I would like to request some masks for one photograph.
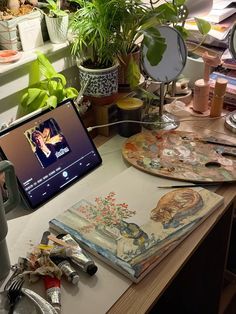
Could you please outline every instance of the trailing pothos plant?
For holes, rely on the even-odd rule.
[[[74,99],[78,96],[78,92],[75,88],[71,87],[66,87],[67,82],[65,76],[57,72],[44,54],[40,52],[37,52],[37,59],[32,65],[30,73],[30,79],[29,86],[24,93],[19,104],[17,114],[17,118],[21,117],[34,111],[38,109],[46,106],[50,108],[55,108],[57,104],[64,100],[69,98]]]

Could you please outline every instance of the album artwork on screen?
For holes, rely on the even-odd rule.
[[[36,126],[25,131],[24,134],[28,141],[32,151],[40,164],[42,168],[45,168],[56,162],[60,158],[61,158],[67,154],[71,151],[70,147],[57,122],[54,118],[50,118]]]
[[[150,175],[130,167],[88,195],[49,223],[52,230],[57,233],[69,233],[80,242],[83,247],[135,282],[139,281],[185,238],[217,208],[223,203],[223,197],[202,187],[170,189],[157,189],[158,184],[170,184],[170,180]]]

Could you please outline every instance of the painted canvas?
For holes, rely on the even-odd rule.
[[[94,192],[80,201],[50,222],[50,228],[58,233],[69,233],[78,240],[82,246],[137,283],[142,278],[156,265],[214,210],[223,203],[223,198],[215,193],[203,188],[196,187],[165,190],[157,188],[158,184],[170,181],[149,175],[134,168],[130,167]]]
[[[231,143],[233,147],[213,143],[218,140],[214,138],[201,139],[197,134],[190,132],[171,130],[173,131],[152,131],[139,133],[131,137],[125,142],[122,150],[124,158],[131,164],[139,169],[152,174],[174,179],[196,182],[227,182],[236,181],[236,144],[235,140]],[[211,144],[206,141],[212,140]],[[221,140],[221,142],[228,143],[225,141]]]

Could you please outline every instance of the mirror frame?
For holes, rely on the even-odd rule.
[[[234,40],[236,45],[236,40],[235,35],[236,37],[236,22],[231,30],[229,38],[229,50],[232,55],[232,56],[236,61],[236,50],[234,46]],[[235,40],[233,39],[235,38]]]

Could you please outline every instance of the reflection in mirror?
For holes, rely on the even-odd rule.
[[[165,84],[170,82],[176,80],[181,73],[185,65],[187,58],[187,49],[183,39],[179,32],[175,29],[168,26],[156,26],[157,29],[160,33],[161,37],[165,38],[166,49],[162,58],[159,64],[153,66],[149,62],[147,58],[147,48],[144,43],[142,47],[142,66],[144,73],[148,76],[153,80],[160,83],[160,102],[158,115],[157,113],[149,113],[144,116],[144,122],[154,122],[147,128],[156,128],[163,129],[167,130],[176,128],[179,124],[174,116],[166,113],[163,113],[164,97]]]

